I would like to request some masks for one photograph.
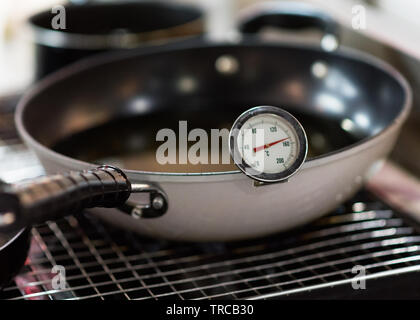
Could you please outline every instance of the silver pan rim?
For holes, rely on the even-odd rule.
[[[106,53],[82,60],[51,74],[31,87],[18,103],[15,114],[15,121],[18,133],[21,137],[32,149],[55,162],[65,164],[69,167],[76,169],[97,167],[97,165],[60,154],[41,144],[27,131],[23,122],[23,115],[31,99],[57,82],[77,73],[95,66],[116,61],[135,56],[149,55],[155,53],[206,47],[216,47],[256,45],[264,47],[290,48],[304,50],[312,50],[326,53],[322,49],[311,44],[301,43],[281,43],[265,42],[260,40],[254,41],[248,38],[240,43],[219,42],[215,43],[197,40],[191,42],[170,44],[143,49],[140,53],[136,50],[130,50],[126,52],[112,53]],[[379,58],[352,48],[340,47],[334,54],[370,65],[387,73],[400,85],[404,92],[404,102],[399,113],[392,122],[382,130],[375,134],[340,149],[315,157],[307,159],[301,168],[300,173],[311,167],[322,166],[365,150],[387,136],[391,132],[400,128],[410,113],[412,102],[412,91],[406,79],[393,67]],[[209,181],[208,177],[213,181],[228,181],[242,179],[248,179],[240,170],[217,172],[189,173],[155,172],[136,170],[130,170],[122,168],[128,175],[140,177],[146,180],[154,180],[164,182],[174,182]]]
[[[15,234],[14,232],[12,237],[8,238],[8,240],[0,246],[0,251],[1,251],[7,247],[23,234],[24,231],[25,233],[26,228],[22,228],[24,229],[21,229],[17,232]]]

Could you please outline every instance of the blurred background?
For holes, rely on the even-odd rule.
[[[420,164],[416,159],[420,159],[420,150],[418,146],[419,126],[420,58],[420,1],[406,0],[303,0],[287,2],[307,2],[314,5],[331,16],[340,24],[340,45],[355,48],[374,55],[395,66],[409,81],[414,90],[414,110],[410,119],[404,129],[399,143],[392,158],[420,177]],[[77,0],[69,1],[47,0],[2,0],[0,4],[0,97],[24,92],[34,81],[45,74],[39,75],[40,60],[49,61],[58,57],[57,52],[48,52],[48,56],[40,58],[34,31],[28,23],[28,18],[39,12],[49,13],[53,7],[60,4],[77,4],[101,2],[123,3],[128,1],[108,0],[95,1]],[[236,28],[239,17],[252,7],[267,1],[250,0],[168,0],[163,2],[174,4],[193,4],[201,9],[204,15],[202,19],[204,36],[214,39],[229,39],[238,34]],[[298,34],[294,32],[285,40],[310,40],[314,33],[303,31]],[[284,38],[288,36],[287,32],[277,30],[267,34]],[[96,23],[94,18],[84,22],[83,28],[89,29],[89,23]],[[358,15],[363,19],[362,23],[355,21]],[[320,35],[315,32],[315,41],[319,41]],[[50,70],[55,70],[57,66],[52,65]],[[306,33],[310,34],[306,38],[301,35]],[[271,2],[286,2],[281,0]],[[410,156],[406,156],[408,149]]]
[[[420,58],[420,21],[418,17],[420,13],[420,2],[412,0],[367,0],[363,1],[345,0],[308,0],[303,2],[313,3],[328,12],[344,26],[351,29],[353,15],[351,10],[355,5],[362,4],[366,10],[366,24],[364,30],[351,30],[352,32],[343,32],[343,43],[355,47],[361,47],[367,51],[374,51],[377,55],[381,55],[380,46],[372,44],[371,41],[377,40],[405,54]],[[34,61],[33,48],[30,29],[26,27],[28,17],[40,11],[49,10],[56,4],[95,2],[80,0],[67,1],[51,0],[1,0],[0,7],[0,95],[21,90],[31,83],[33,77]],[[222,38],[235,30],[235,22],[240,11],[262,0],[167,0],[171,3],[192,3],[202,7],[205,13],[206,29],[208,36]],[[360,34],[370,37],[368,42],[355,36]],[[110,0],[102,0],[102,2],[113,2]]]

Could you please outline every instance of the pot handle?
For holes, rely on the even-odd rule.
[[[18,230],[23,227],[40,223],[76,213],[84,209],[96,207],[115,208],[124,207],[129,197],[132,193],[146,192],[150,194],[149,205],[142,206],[142,217],[155,217],[163,215],[167,211],[168,205],[166,194],[159,188],[146,183],[132,184],[122,170],[111,166],[102,166],[92,170],[40,177],[24,183],[10,185],[6,184],[0,185],[0,231]],[[135,216],[139,216],[138,208]]]
[[[326,51],[333,51],[338,48],[339,42],[339,27],[332,17],[313,6],[305,3],[287,2],[267,2],[255,5],[246,9],[240,14],[239,21],[239,30],[243,33],[256,33],[263,28],[268,26],[286,29],[297,30],[309,28],[315,28],[320,30],[324,33],[321,42],[321,47]]]

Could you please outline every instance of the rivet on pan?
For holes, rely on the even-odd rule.
[[[346,118],[341,121],[341,128],[346,131],[348,132],[352,132],[355,128],[355,126],[354,122],[350,119]]]
[[[137,218],[141,218],[143,214],[143,207],[141,206],[137,206],[133,208],[131,212],[132,217]]]
[[[159,210],[164,206],[164,199],[160,196],[156,196],[152,201],[152,205],[154,209]]]
[[[332,34],[325,34],[321,40],[321,45],[324,50],[329,52],[333,51],[337,49],[339,44],[338,40],[336,36]]]
[[[313,63],[311,67],[311,72],[316,78],[320,78],[321,79],[326,77],[328,73],[328,66],[325,62],[321,61],[317,61]]]
[[[183,93],[193,93],[197,88],[197,82],[193,77],[189,76],[184,76],[180,78],[177,83],[178,90],[182,92]]]
[[[239,68],[239,64],[238,60],[234,57],[230,55],[223,55],[218,58],[217,59],[215,63],[215,67],[218,72],[225,75],[232,75],[238,72]]]
[[[0,225],[9,225],[15,222],[16,217],[14,213],[10,212],[7,212],[0,214]]]

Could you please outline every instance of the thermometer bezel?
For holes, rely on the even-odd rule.
[[[241,171],[254,180],[267,183],[284,182],[296,173],[297,173],[303,164],[305,162],[308,150],[308,140],[304,128],[294,116],[280,107],[268,106],[258,106],[247,110],[238,117],[232,126],[229,136],[229,151],[234,163]],[[299,144],[297,152],[298,154],[292,165],[288,168],[280,172],[274,173],[267,173],[258,171],[249,165],[243,158],[237,145],[237,136],[241,131],[244,124],[250,119],[261,114],[273,115],[278,116],[289,123],[295,131]]]

